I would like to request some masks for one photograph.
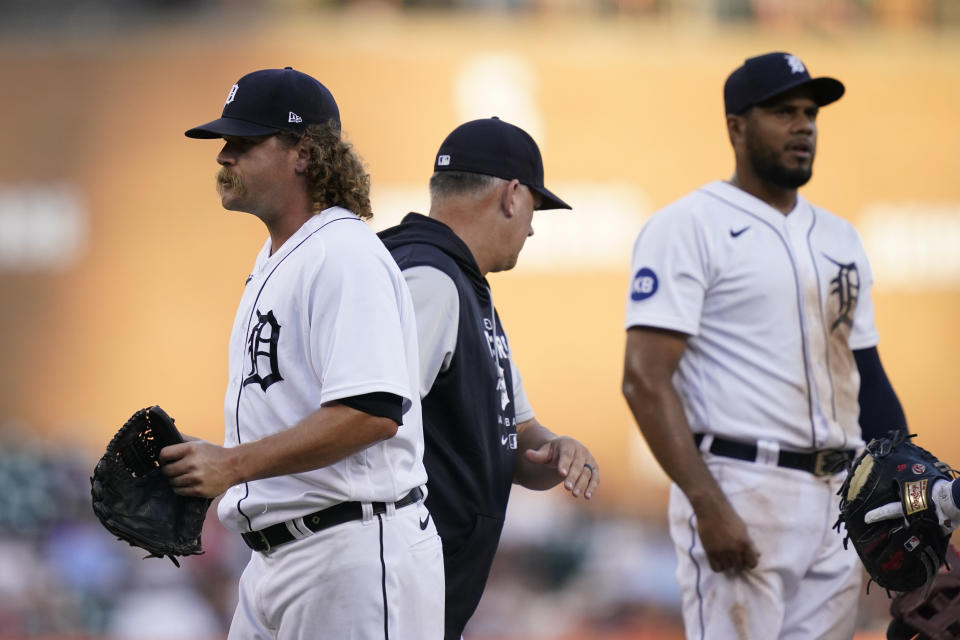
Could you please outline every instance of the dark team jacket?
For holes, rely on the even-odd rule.
[[[456,346],[449,368],[441,373],[422,402],[425,449],[424,463],[428,473],[428,506],[442,540],[446,578],[446,639],[457,640],[480,600],[499,540],[515,469],[516,423],[509,353],[503,328],[491,303],[490,290],[468,247],[447,225],[422,215],[410,212],[400,224],[379,234],[401,269],[427,265],[445,272],[455,283],[459,298],[459,323]],[[499,347],[499,372],[493,349]]]

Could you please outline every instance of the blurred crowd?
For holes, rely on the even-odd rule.
[[[232,612],[236,581],[246,557],[236,536],[226,536],[215,517],[208,520],[204,533],[205,555],[188,559],[179,570],[167,559],[142,560],[144,553],[114,539],[96,520],[91,507],[89,477],[96,459],[92,454],[69,447],[54,447],[0,428],[0,567],[0,638],[179,638],[183,640],[209,640],[220,638]]]
[[[939,27],[960,25],[960,4],[955,0],[0,0],[0,33],[5,33],[121,28],[182,20],[192,23],[203,16],[219,19],[231,14],[249,17],[252,12],[276,16],[279,12],[339,8],[433,9],[515,11],[557,14],[570,11],[593,14],[661,18],[697,18],[720,23],[753,23],[765,26],[777,25],[819,28],[841,26]]]

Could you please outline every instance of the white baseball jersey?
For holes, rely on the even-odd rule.
[[[627,301],[626,327],[645,326],[675,330],[690,336],[674,379],[692,431],[748,442],[766,438],[788,449],[854,448],[862,444],[858,422],[859,376],[851,350],[877,345],[870,291],[874,277],[857,232],[852,225],[798,196],[796,208],[786,216],[758,199],[723,181],[712,182],[661,210],[648,221],[635,242],[632,261],[633,277]]]
[[[423,439],[418,385],[419,373],[415,316],[410,296],[396,263],[370,228],[354,213],[334,206],[311,218],[272,255],[269,238],[257,258],[236,314],[229,349],[229,383],[225,399],[225,447],[253,441],[288,428],[332,400],[376,392],[386,392],[403,397],[403,422],[395,436],[329,466],[311,471],[254,481],[230,487],[219,504],[219,517],[228,528],[241,532],[256,530],[345,501],[395,501],[428,480],[422,463]]]
[[[653,215],[638,237],[634,248],[626,327],[645,326],[681,331],[690,337],[674,378],[692,431],[758,445],[759,456],[752,462],[703,453],[704,461],[747,530],[759,554],[758,566],[740,575],[712,572],[698,533],[697,518],[687,498],[676,485],[671,487],[669,514],[671,536],[676,547],[685,627],[688,640],[741,637],[793,639],[851,640],[860,575],[858,559],[833,530],[843,473],[823,476],[777,466],[776,449],[854,448],[862,443],[858,421],[859,376],[851,350],[877,344],[870,293],[873,275],[857,234],[849,224],[799,197],[795,208],[787,216],[730,184],[714,181]]]
[[[459,296],[453,280],[441,270],[430,266],[416,266],[403,271],[415,305],[419,333],[420,369],[420,398],[428,394],[439,373],[448,369],[452,360],[457,342],[459,322]],[[509,359],[511,370],[515,416],[518,424],[534,418],[534,413],[523,388],[522,379],[512,356]]]

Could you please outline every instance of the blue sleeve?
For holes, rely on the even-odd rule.
[[[388,418],[402,426],[402,397],[391,393],[383,392],[374,392],[338,399],[338,402],[356,410],[378,417]]]
[[[884,370],[876,347],[853,350],[860,377],[859,404],[860,410],[859,419],[863,440],[868,443],[873,438],[885,436],[890,430],[907,431],[906,419],[900,402]]]

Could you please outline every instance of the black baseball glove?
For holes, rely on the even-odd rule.
[[[177,556],[201,554],[201,531],[211,499],[178,496],[160,470],[159,453],[163,447],[184,442],[173,421],[159,406],[152,406],[138,411],[122,426],[109,443],[105,453],[96,466],[91,478],[93,511],[104,527],[120,539],[149,552],[148,557],[168,557],[179,567]]]
[[[846,527],[845,547],[851,541],[872,581],[890,591],[904,592],[924,587],[929,588],[943,563],[953,525],[943,514],[934,495],[934,486],[938,487],[941,501],[944,488],[949,489],[953,471],[930,453],[908,441],[916,434],[907,435],[904,431],[890,431],[887,437],[872,440],[855,461],[841,489],[840,515],[836,524],[838,533],[842,522]]]

